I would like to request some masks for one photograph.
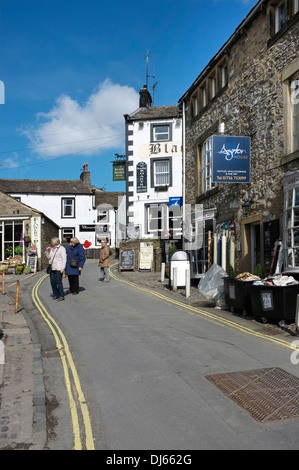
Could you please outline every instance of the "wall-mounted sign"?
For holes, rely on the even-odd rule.
[[[144,162],[139,162],[136,167],[137,171],[137,193],[147,192],[147,164]]]
[[[125,181],[126,179],[126,162],[113,162],[113,181]]]
[[[250,183],[250,137],[226,136],[212,136],[212,181],[215,183]]]
[[[81,232],[90,231],[95,231],[95,225],[79,225],[79,229]]]
[[[180,206],[181,208],[182,204],[182,197],[169,197],[169,207],[174,206]]]

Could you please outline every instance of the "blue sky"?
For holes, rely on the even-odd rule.
[[[102,2],[98,0],[0,0],[0,79],[5,85],[5,103],[0,105],[0,178],[13,179],[79,179],[84,163],[88,163],[92,184],[108,191],[121,191],[126,188],[124,182],[113,182],[111,161],[115,158],[115,153],[125,154],[125,125],[123,115],[138,109],[139,91],[146,82],[146,57],[148,51],[148,85],[156,106],[175,105],[211,59],[228,39],[257,2],[256,0],[140,0]]]

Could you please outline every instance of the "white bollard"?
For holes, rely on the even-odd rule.
[[[185,278],[186,292],[186,298],[190,297],[190,270],[191,269],[187,268],[185,273],[186,279]]]
[[[177,267],[174,267],[173,270],[173,290],[174,292],[177,291]]]
[[[165,263],[162,263],[161,268],[161,283],[163,283],[165,278]]]

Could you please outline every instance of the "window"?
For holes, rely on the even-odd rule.
[[[172,160],[169,158],[165,159],[151,159],[151,187],[172,186]]]
[[[207,89],[206,84],[205,86],[201,88],[201,107],[204,108],[207,104],[208,100],[207,93]]]
[[[210,79],[210,98],[213,99],[216,95],[216,77],[214,76],[213,75]]]
[[[294,0],[294,14],[296,14],[299,10],[299,0]]]
[[[292,144],[292,152],[299,150],[299,73],[296,78],[291,81],[291,111],[292,117],[291,122]]]
[[[62,228],[61,231],[61,239],[66,238],[69,244],[69,240],[75,236],[75,229],[73,228]]]
[[[18,222],[13,221],[9,222],[4,222],[4,258],[14,257],[17,254],[23,254],[23,222]]]
[[[275,8],[275,33],[277,33],[285,25],[286,21],[286,5],[285,0],[282,0]]]
[[[227,65],[225,64],[219,68],[220,76],[220,88],[222,88],[227,84],[228,80],[228,74]]]
[[[162,141],[167,141],[171,140],[172,136],[171,135],[171,126],[167,124],[154,124],[152,125],[151,126],[151,141],[155,142]]]
[[[75,199],[73,198],[62,198],[62,218],[75,218]]]
[[[203,144],[201,150],[201,192],[203,193],[215,187],[215,183],[212,182],[212,138],[208,138]]]
[[[109,211],[106,209],[98,209],[97,214],[97,222],[109,222]]]
[[[197,116],[199,111],[198,98],[197,94],[192,97],[192,111],[193,117]]]
[[[181,207],[172,206],[170,207],[165,203],[163,204],[152,204],[147,207],[147,231],[155,236],[159,236],[163,239],[180,239],[182,235],[182,214]]]

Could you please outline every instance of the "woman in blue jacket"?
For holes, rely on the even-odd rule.
[[[75,237],[70,239],[70,245],[66,248],[67,259],[65,271],[66,275],[68,276],[70,293],[74,295],[79,294],[79,276],[83,268],[85,261],[85,251],[78,238]]]

